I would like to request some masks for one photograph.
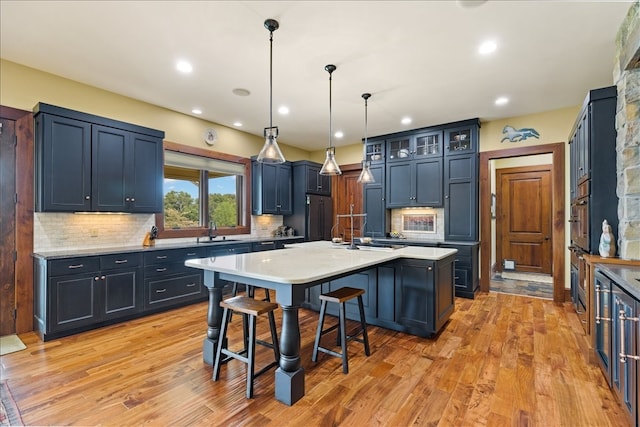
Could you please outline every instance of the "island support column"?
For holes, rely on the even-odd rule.
[[[280,362],[275,374],[275,394],[277,400],[290,406],[299,400],[304,396],[305,385],[304,380],[304,370],[301,366],[300,351],[301,344],[298,316],[299,306],[289,306],[281,305],[282,311],[282,326],[280,344]]]
[[[222,299],[222,292],[226,283],[218,278],[218,272],[204,271],[204,282],[209,292],[209,299],[207,315],[207,336],[203,342],[203,362],[213,367],[215,354],[220,333],[220,326],[221,326],[223,310],[220,306]]]

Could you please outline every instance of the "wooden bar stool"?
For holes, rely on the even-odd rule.
[[[317,361],[318,350],[330,355],[342,358],[343,373],[348,374],[348,362],[347,341],[354,340],[364,344],[365,354],[369,356],[370,352],[362,296],[365,292],[365,290],[348,287],[344,287],[319,296],[321,304],[319,321],[314,346],[312,357],[313,362]],[[346,335],[346,326],[345,305],[346,301],[350,300],[357,297],[361,324],[360,328],[351,335]],[[323,329],[326,307],[328,302],[339,303],[339,323],[332,326],[326,329]],[[341,345],[342,353],[338,353],[327,348],[320,346],[320,342],[321,336],[335,329],[338,328],[337,342],[336,345]],[[362,338],[358,337],[362,334]]]
[[[241,361],[247,364],[247,385],[246,394],[247,398],[253,397],[253,380],[274,366],[278,366],[280,357],[277,333],[275,326],[275,318],[272,322],[273,311],[279,306],[277,304],[244,296],[236,296],[220,302],[220,306],[224,308],[219,338],[214,362],[213,377],[214,382],[218,380],[220,373],[221,358],[222,354]],[[257,315],[268,313],[270,317],[271,343],[271,347],[274,353],[274,361],[255,373],[255,365],[256,325]],[[230,316],[233,311],[244,315],[248,318],[249,330],[249,334],[248,339],[245,343],[243,350],[236,352],[229,350],[226,337]]]

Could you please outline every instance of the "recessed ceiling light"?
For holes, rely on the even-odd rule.
[[[278,110],[279,114],[284,115],[288,115],[289,113],[289,108],[285,106],[280,106]]]
[[[504,105],[508,103],[509,101],[510,100],[506,97],[500,97],[495,100],[495,105]]]
[[[250,95],[250,91],[246,89],[242,88],[234,88],[232,91],[232,93],[238,96],[242,96],[245,97]]]
[[[484,42],[480,45],[480,46],[478,50],[480,54],[485,55],[489,54],[493,52],[497,49],[497,45],[493,40],[489,40]]]
[[[412,121],[413,120],[409,117],[405,117],[401,119],[401,123],[404,125],[410,124]]]
[[[176,68],[180,71],[184,73],[190,73],[193,69],[192,65],[186,61],[180,60],[182,61],[178,61]]]
[[[232,124],[237,127],[242,127],[242,123],[237,121]]]
[[[334,135],[337,138],[343,138],[344,134],[342,131],[336,131]]]
[[[195,108],[196,109],[192,109],[192,113],[198,115],[202,114],[202,110]]]

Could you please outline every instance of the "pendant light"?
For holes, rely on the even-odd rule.
[[[285,159],[277,143],[278,127],[272,125],[272,110],[273,98],[272,94],[273,78],[273,62],[272,58],[273,46],[273,32],[279,28],[279,22],[273,19],[267,19],[264,23],[265,28],[269,29],[270,35],[270,60],[269,103],[269,127],[264,129],[265,143],[257,158],[257,161],[263,163],[284,163]]]
[[[340,175],[342,173],[335,159],[335,148],[332,143],[332,102],[331,104],[332,96],[332,73],[336,70],[336,66],[330,64],[325,66],[325,70],[329,73],[329,144],[330,144],[326,151],[326,158],[319,174],[322,175]]]
[[[358,183],[374,183],[375,179],[370,169],[370,163],[367,159],[366,149],[367,139],[368,118],[367,114],[368,104],[368,100],[372,95],[369,93],[365,93],[361,95],[365,102],[365,136],[363,144],[363,152],[362,169],[360,174],[357,180]]]

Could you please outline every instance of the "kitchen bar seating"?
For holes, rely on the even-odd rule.
[[[220,375],[221,360],[223,354],[247,364],[247,379],[246,398],[253,398],[253,380],[271,368],[278,366],[280,356],[277,332],[273,318],[273,311],[278,308],[277,304],[244,296],[236,296],[220,302],[220,306],[224,308],[219,338],[214,362],[213,375],[213,380],[217,381]],[[255,356],[257,316],[265,313],[269,315],[272,345],[267,346],[273,349],[275,360],[255,373]],[[240,313],[248,318],[249,330],[248,341],[243,338],[243,350],[236,352],[229,350],[228,341],[226,336],[232,312]]]
[[[365,354],[369,356],[370,352],[362,296],[365,292],[363,289],[359,289],[348,287],[343,287],[334,291],[320,295],[321,305],[318,325],[312,357],[313,362],[317,361],[318,350],[330,355],[342,358],[343,373],[348,374],[348,362],[347,341],[354,340],[364,344]],[[360,316],[360,328],[351,335],[347,335],[346,328],[345,303],[349,300],[357,297]],[[339,322],[327,329],[323,329],[327,304],[328,302],[339,303]],[[337,341],[336,345],[341,345],[342,353],[338,353],[325,347],[320,346],[321,336],[338,328]],[[362,334],[362,338],[358,337]]]

